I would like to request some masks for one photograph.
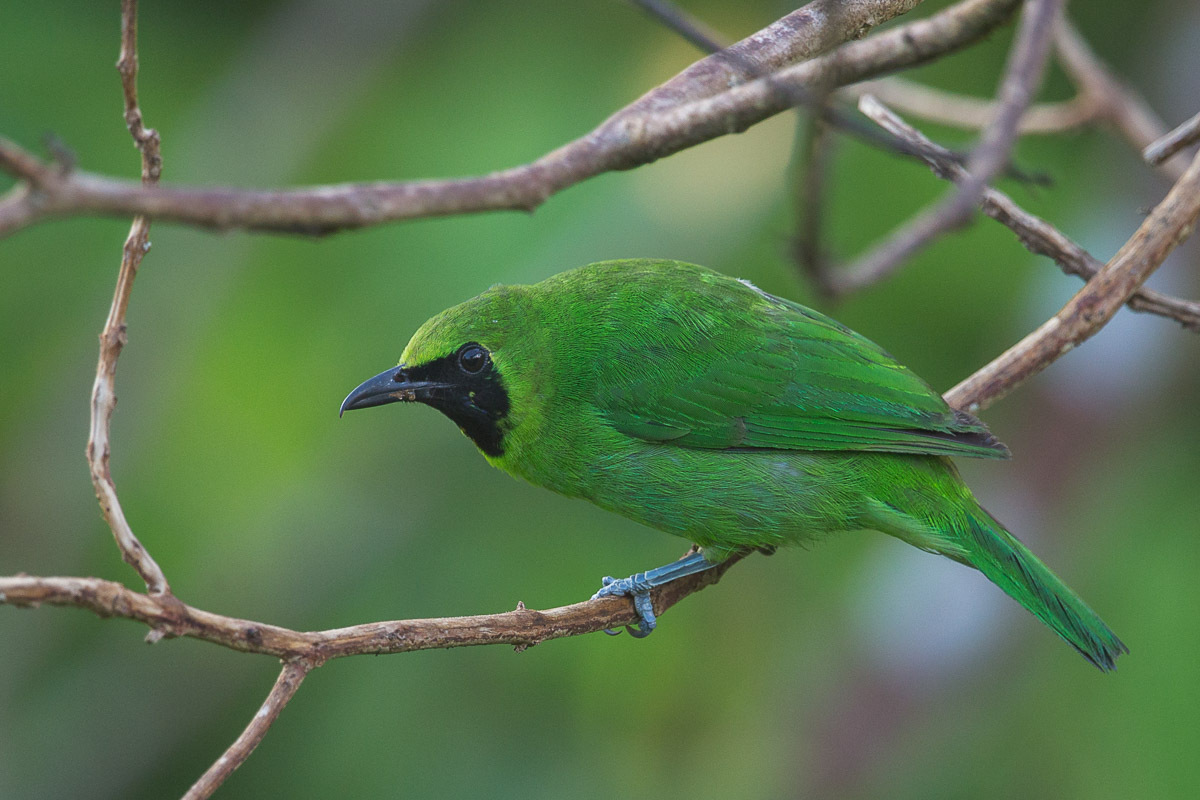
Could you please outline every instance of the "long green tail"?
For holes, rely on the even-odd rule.
[[[951,556],[976,568],[995,584],[1057,633],[1097,667],[1104,671],[1114,670],[1117,656],[1128,652],[1128,648],[1089,607],[1014,536],[980,507],[977,512],[968,515],[962,543],[965,554]]]

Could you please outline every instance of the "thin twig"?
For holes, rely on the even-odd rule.
[[[868,81],[843,89],[840,93],[858,98],[866,94],[871,94],[896,111],[911,114],[931,122],[971,130],[982,130],[996,117],[997,105],[995,100],[967,96],[932,87],[899,77],[890,77],[879,80]],[[1021,118],[1018,128],[1020,134],[1055,134],[1068,132],[1102,120],[1106,108],[1089,94],[1082,91],[1069,101],[1032,104]]]
[[[474,178],[393,183],[349,184],[277,191],[145,186],[80,171],[52,178],[34,192],[21,185],[0,200],[0,235],[50,216],[145,214],[153,218],[221,229],[235,228],[320,234],[397,220],[505,209],[533,210],[555,193],[601,173],[635,167],[729,133],[739,132],[796,104],[789,87],[830,89],[930,61],[971,44],[1006,21],[1020,0],[964,0],[933,15],[841,46],[837,51],[788,66],[765,77],[729,87],[734,68],[719,54],[709,57],[611,117],[595,130],[529,164]],[[738,44],[761,62],[827,50],[908,9],[914,1],[836,2],[824,0],[804,7],[772,26],[773,38],[757,34]],[[0,140],[0,158],[20,151],[13,144]],[[694,72],[700,88],[685,88],[679,83]],[[827,15],[819,18],[808,11],[818,5]]]
[[[182,800],[207,800],[249,756],[259,744],[280,713],[292,698],[311,669],[311,665],[301,660],[292,660],[285,663],[279,676],[265,701],[242,733],[217,761],[198,779],[184,796]]]
[[[830,277],[829,288],[836,293],[845,293],[878,282],[895,270],[907,259],[941,235],[966,224],[986,185],[1008,162],[1009,154],[1018,134],[1019,120],[1035,94],[1045,70],[1055,21],[1061,10],[1062,0],[1027,0],[999,92],[996,118],[985,129],[967,164],[968,178],[946,197],[917,215],[869,253]]]
[[[142,622],[160,636],[184,636],[216,643],[238,651],[268,654],[288,661],[266,703],[234,744],[212,766],[192,788],[187,797],[207,797],[250,755],[308,671],[332,659],[364,654],[380,654],[504,643],[520,650],[551,639],[573,636],[634,624],[639,618],[629,597],[607,597],[544,611],[528,609],[521,602],[515,611],[481,616],[381,622],[323,631],[304,632],[216,614],[188,606],[172,596],[136,592],[116,582],[93,578],[17,576],[0,578],[0,603],[18,607],[35,607],[46,604],[87,608],[102,617],[116,616]],[[715,568],[682,578],[651,590],[652,604],[658,616],[689,595],[715,583],[743,556],[737,554]]]
[[[1146,162],[1152,165],[1160,164],[1183,149],[1200,141],[1200,112],[1148,146],[1143,151],[1143,157]]]
[[[830,52],[849,40],[860,37],[872,28],[911,10],[920,4],[921,0],[813,0],[755,33],[700,60],[611,116],[608,122],[620,117],[641,115],[664,111],[722,94],[731,89],[782,71],[799,63]]]
[[[1031,106],[1020,121],[1021,133],[1042,133],[1063,132],[1088,124],[1106,122],[1139,151],[1165,134],[1166,127],[1140,96],[1116,76],[1091,49],[1070,21],[1063,15],[1055,26],[1054,39],[1056,57],[1076,88],[1076,97],[1064,103],[1049,103]],[[889,78],[861,83],[842,91],[856,95],[871,93],[888,105],[935,122],[973,129],[983,128],[995,114],[994,102],[956,95],[899,78]],[[1162,171],[1175,182],[1188,164],[1185,158],[1174,158]]]
[[[1055,31],[1055,44],[1058,60],[1076,86],[1103,106],[1103,118],[1115,128],[1120,135],[1139,152],[1166,133],[1166,126],[1139,95],[1117,78],[1091,49],[1069,20],[1062,18]],[[1187,167],[1188,160],[1178,155],[1158,165],[1160,171],[1173,181],[1178,181]]]
[[[794,203],[797,214],[797,231],[792,240],[791,254],[803,272],[818,289],[824,286],[825,264],[821,255],[820,238],[823,177],[833,142],[828,130],[831,125],[837,126],[848,118],[839,110],[830,107],[828,95],[816,106],[812,105],[813,98],[803,97],[803,108],[813,112],[809,120],[801,109],[798,120],[796,141],[793,151],[793,182],[797,188]],[[696,18],[667,0],[630,0],[638,7],[702,51],[713,54],[727,46],[720,35]],[[855,131],[859,126],[856,120],[849,128]]]
[[[667,27],[673,30],[700,50],[710,54],[723,50],[729,45],[719,34],[694,16],[665,0],[631,0],[632,4],[638,7]]]
[[[33,188],[41,188],[51,180],[52,174],[50,166],[5,137],[0,137],[0,169],[26,182]]]
[[[988,187],[984,192],[980,207],[985,214],[1010,228],[1030,252],[1052,258],[1065,273],[1088,280],[1103,268],[1103,264],[1067,236],[1045,221],[1021,208],[1004,192]],[[965,169],[955,161],[953,153],[928,139],[919,131],[905,122],[872,95],[861,97],[859,106],[862,113],[896,136],[924,149],[926,154],[923,158],[938,177],[957,182],[965,179]],[[1200,302],[1185,300],[1142,287],[1126,303],[1132,310],[1156,314],[1175,320],[1189,330],[1200,331]]]
[[[972,181],[959,187],[960,204],[967,209],[973,208],[984,187],[1006,164],[1019,132],[1020,120],[1039,89],[1048,62],[1053,31],[1065,0],[1027,0],[1002,82],[997,96],[998,106],[995,120],[983,130],[980,141],[966,165]]]
[[[1096,333],[1133,294],[1174,248],[1190,235],[1200,214],[1200,157],[1198,153],[1178,181],[1111,260],[1053,317],[1000,356],[946,393],[945,398],[952,407],[974,411],[985,407],[1043,369],[1055,360]]]
[[[383,654],[494,644],[531,646],[547,640],[580,635],[632,624],[639,619],[629,598],[607,597],[541,611],[524,608],[503,613],[463,617],[376,622],[323,631],[302,632],[254,621],[229,617],[192,607],[173,599],[130,590],[122,584],[97,578],[16,576],[0,577],[0,603],[21,607],[34,607],[44,604],[83,608],[103,617],[121,617],[142,623],[173,637],[187,637],[210,642],[238,651],[264,654],[284,659],[303,659],[316,667],[332,659],[364,654]],[[734,556],[713,569],[675,580],[652,591],[653,606],[659,615],[689,595],[717,582],[742,556]]]
[[[791,252],[793,259],[815,288],[825,294],[829,294],[828,284],[830,272],[829,260],[823,243],[823,215],[826,178],[835,140],[825,123],[817,116],[800,122],[801,128],[797,133],[798,138],[793,159],[795,163],[793,183],[796,187],[793,203],[796,213],[796,232],[793,238]]]
[[[774,85],[774,90],[787,96],[793,106],[810,111],[826,125],[852,136],[869,145],[888,152],[903,155],[912,155],[905,142],[864,124],[840,107],[830,103],[827,91],[810,91],[805,87],[794,85]],[[630,0],[636,5],[702,51],[711,54],[721,53],[723,58],[738,62],[739,76],[744,79],[763,77],[771,81],[770,75],[761,71],[757,65],[744,57],[733,47],[726,48],[721,37],[691,15],[666,0]],[[1013,170],[1016,179],[1027,180],[1032,179],[1018,170]]]
[[[114,383],[117,360],[126,341],[126,314],[131,290],[140,263],[149,246],[149,220],[143,215],[134,219],[125,243],[114,297],[100,339],[100,353],[91,399],[90,431],[86,452],[93,484],[103,514],[111,529],[123,559],[135,569],[145,582],[151,594],[170,594],[170,587],[161,569],[132,531],[120,504],[110,470],[110,441],[111,419],[116,403]],[[137,97],[137,1],[123,0],[120,55],[117,64],[123,89],[126,123],[141,155],[143,184],[149,186],[156,182],[161,172],[161,159],[158,132],[144,127]]]
[[[138,58],[137,47],[138,14],[137,0],[122,0],[121,43],[117,67],[121,80],[124,99],[124,119],[142,159],[142,179],[144,186],[156,183],[161,175],[162,163],[160,148],[161,142],[157,130],[145,128],[138,100],[137,89]]]

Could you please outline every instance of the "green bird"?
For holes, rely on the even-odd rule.
[[[1010,453],[975,416],[950,408],[936,391],[874,343],[822,314],[706,268],[676,261],[636,259],[600,262],[559,274],[534,285],[496,286],[433,317],[416,331],[396,366],[359,385],[342,403],[342,411],[401,401],[420,402],[436,408],[456,423],[495,467],[566,496],[578,497],[696,544],[699,550],[669,565],[618,580],[607,578],[597,595],[631,595],[641,621],[629,632],[646,636],[656,625],[650,588],[713,567],[737,552],[814,543],[836,533],[872,529],[975,568],[1102,670],[1111,670],[1126,647],[1093,611],[977,502],[948,457],[1008,458]]]

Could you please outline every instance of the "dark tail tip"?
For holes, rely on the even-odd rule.
[[[1084,601],[1069,588],[1018,540],[983,509],[969,519],[969,528],[979,548],[979,558],[970,562],[1007,593],[1051,628],[1098,669],[1107,672],[1115,670],[1117,657],[1129,652],[1128,648]]]
[[[1068,640],[1082,655],[1103,672],[1111,672],[1116,670],[1116,659],[1120,656],[1129,653],[1129,648],[1097,617],[1094,622],[1100,626],[1090,628],[1082,624],[1078,617],[1071,615],[1072,628],[1078,637],[1077,641]]]

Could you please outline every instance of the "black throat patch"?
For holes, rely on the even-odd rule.
[[[491,362],[477,374],[469,374],[459,367],[458,354],[452,354],[423,364],[404,369],[410,381],[439,384],[438,388],[429,390],[418,395],[417,400],[437,409],[451,419],[487,456],[498,457],[504,453],[505,424],[510,408],[510,400],[499,374]]]

